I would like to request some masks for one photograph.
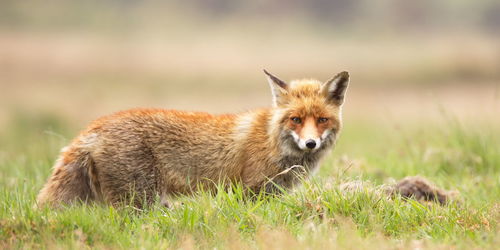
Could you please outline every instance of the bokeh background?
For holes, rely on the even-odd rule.
[[[497,126],[500,108],[500,4],[497,0],[469,1],[464,0],[420,1],[383,0],[377,1],[324,0],[310,1],[287,0],[267,1],[200,0],[186,1],[31,1],[1,0],[0,5],[0,133],[1,155],[6,156],[17,149],[21,154],[29,144],[46,145],[47,138],[62,138],[67,141],[93,119],[111,112],[136,107],[154,107],[223,113],[236,112],[269,105],[271,96],[262,69],[266,69],[285,80],[300,78],[314,78],[325,80],[342,70],[351,72],[351,83],[345,107],[346,130],[351,126],[374,127],[363,136],[376,135],[381,127],[389,130],[407,126],[424,126],[452,118],[471,124],[485,124],[489,127]]]

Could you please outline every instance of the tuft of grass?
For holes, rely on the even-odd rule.
[[[14,124],[0,136],[2,143],[0,162],[0,246],[4,248],[115,248],[119,249],[174,248],[339,248],[371,249],[376,248],[428,248],[493,249],[500,243],[498,224],[500,208],[499,164],[500,160],[498,131],[484,126],[477,129],[458,123],[396,130],[374,124],[370,128],[348,124],[334,153],[327,157],[318,176],[304,181],[302,187],[278,196],[268,196],[257,194],[251,198],[246,196],[244,188],[237,185],[229,189],[220,186],[216,192],[201,191],[192,196],[181,196],[173,201],[173,209],[166,209],[157,202],[140,210],[129,206],[117,207],[94,204],[74,205],[58,210],[33,208],[35,197],[47,177],[58,150],[67,142],[66,137],[47,133],[32,133],[46,130],[47,124],[60,124],[62,131],[72,131],[63,122],[51,119],[49,123],[39,122]],[[391,177],[397,179],[409,175],[423,175],[443,188],[459,190],[461,200],[447,205],[425,204],[396,197],[391,199],[377,190],[365,188],[357,192],[343,192],[338,185],[354,179],[372,182],[377,185],[388,182]]]

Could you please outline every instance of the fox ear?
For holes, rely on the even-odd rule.
[[[288,84],[283,81],[268,72],[264,69],[263,71],[267,76],[268,81],[271,88],[271,90],[273,97],[273,106],[277,108],[278,105],[283,103],[283,99],[287,92]]]
[[[347,89],[349,81],[349,73],[345,71],[344,71],[340,73],[339,73],[334,77],[323,84],[321,90],[327,97],[330,101],[338,105],[342,105],[344,101],[345,93]]]

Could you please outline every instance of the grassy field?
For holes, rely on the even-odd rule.
[[[396,0],[368,1],[278,1],[175,1],[157,5],[148,1],[24,1],[6,0],[0,6],[0,249],[32,248],[51,249],[84,248],[113,249],[199,248],[206,249],[305,249],[497,249],[500,244],[500,58],[497,5],[494,1],[424,1],[407,5]],[[343,69],[352,74],[344,111],[344,128],[337,147],[324,161],[318,175],[304,182],[301,188],[277,197],[244,198],[241,187],[178,198],[170,211],[157,204],[142,209],[96,205],[73,206],[58,210],[34,209],[35,197],[46,180],[59,151],[91,120],[115,111],[137,107],[152,107],[213,112],[236,112],[269,105],[271,96],[261,68],[266,69],[285,80],[310,76],[324,81]],[[421,175],[438,186],[458,193],[454,201],[444,206],[382,195],[381,188],[405,177]],[[366,182],[366,189],[353,193],[342,192],[340,185],[354,180]]]
[[[337,148],[323,163],[320,173],[314,178],[304,181],[303,187],[281,196],[250,199],[243,197],[241,187],[212,194],[202,192],[192,197],[179,197],[173,209],[167,210],[156,204],[141,210],[130,207],[115,208],[103,205],[85,205],[56,210],[33,208],[35,197],[47,177],[59,149],[68,142],[75,129],[56,116],[46,116],[35,118],[17,117],[1,135],[2,153],[0,159],[0,247],[5,248],[83,248],[87,247],[127,249],[132,248],[232,248],[309,249],[340,247],[351,249],[388,249],[427,248],[494,249],[500,243],[498,223],[500,216],[500,130],[491,124],[469,125],[451,118],[441,123],[393,127],[374,122],[348,121]],[[444,206],[397,198],[391,199],[369,187],[357,193],[344,193],[339,188],[339,184],[360,179],[376,186],[411,175],[425,176],[440,187],[460,192],[456,201]]]

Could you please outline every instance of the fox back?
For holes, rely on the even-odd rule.
[[[273,107],[237,114],[215,115],[199,112],[187,112],[157,109],[137,109],[119,112],[99,119],[93,122],[63,150],[48,181],[40,192],[37,199],[38,205],[50,204],[55,206],[76,201],[97,201],[115,204],[131,200],[136,206],[153,201],[157,195],[166,202],[171,195],[188,194],[200,187],[214,188],[217,183],[238,183],[255,192],[263,191],[271,193],[294,186],[301,177],[309,175],[318,167],[320,159],[333,147],[341,128],[341,110],[349,79],[347,72],[343,72],[324,83],[313,80],[300,80],[287,83],[265,71],[273,94]]]

